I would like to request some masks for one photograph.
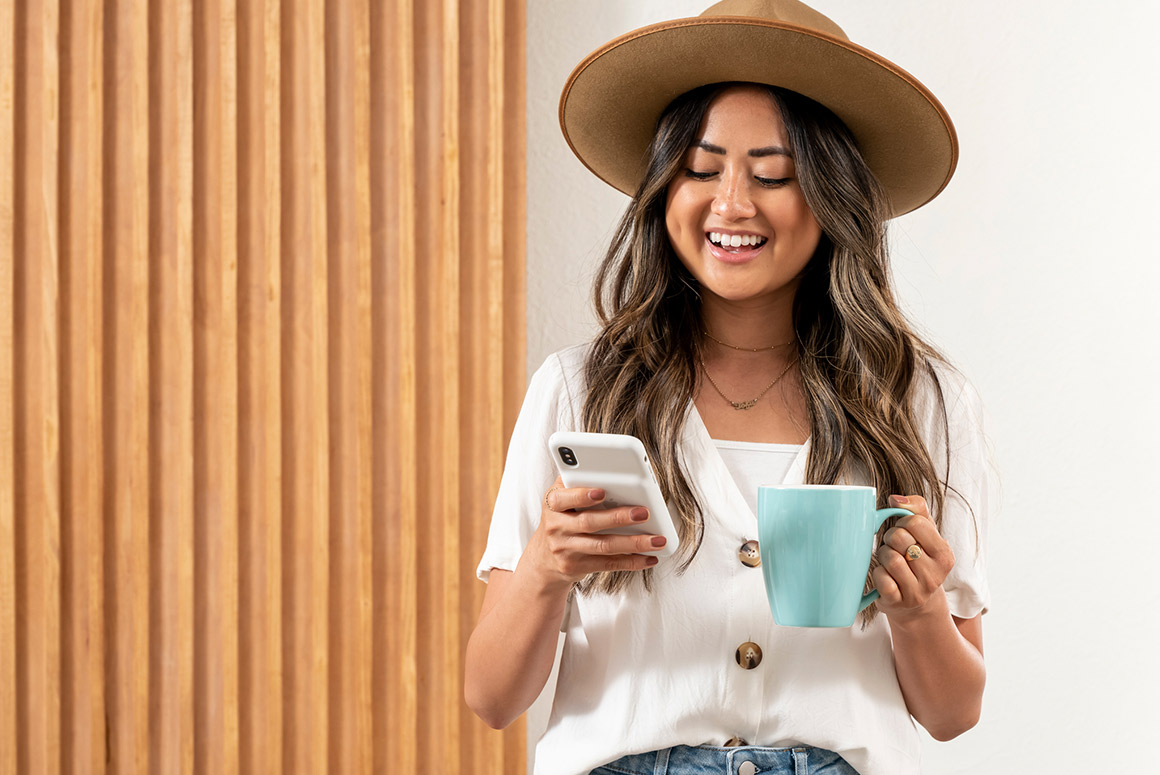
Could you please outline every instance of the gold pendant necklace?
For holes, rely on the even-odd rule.
[[[788,362],[785,368],[754,398],[744,401],[735,401],[726,396],[709,373],[702,357],[699,360],[705,375],[716,392],[725,400],[732,405],[735,410],[747,410],[755,406],[760,399],[781,380],[793,365],[794,361]]]

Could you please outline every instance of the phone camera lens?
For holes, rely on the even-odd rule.
[[[566,465],[573,466],[578,465],[573,450],[567,447],[559,447],[558,452],[561,458]]]

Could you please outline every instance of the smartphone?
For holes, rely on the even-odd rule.
[[[607,493],[604,501],[590,508],[606,509],[628,506],[643,506],[649,510],[649,520],[628,526],[599,531],[603,533],[663,535],[667,540],[665,546],[657,550],[643,553],[665,558],[675,553],[679,546],[679,538],[643,445],[639,439],[631,435],[581,432],[555,432],[549,439],[550,450],[565,487],[602,488]]]

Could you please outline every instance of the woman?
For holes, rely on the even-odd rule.
[[[561,112],[565,133],[578,156],[599,176],[634,195],[596,279],[596,306],[602,329],[593,343],[552,355],[533,378],[514,432],[480,574],[489,588],[467,652],[465,694],[470,707],[495,728],[508,725],[535,700],[550,673],[560,630],[566,639],[549,727],[537,748],[536,772],[819,772],[899,775],[919,771],[916,721],[941,740],[974,726],[984,685],[981,619],[988,597],[982,562],[988,483],[977,396],[906,324],[890,291],[883,222],[932,199],[951,177],[956,157],[952,125],[933,96],[897,67],[853,44],[827,18],[792,0],[726,0],[694,19],[654,25],[611,42],[581,63],[565,88]],[[772,623],[754,550],[756,485],[779,482],[874,484],[881,498],[914,512],[882,530],[870,579],[882,596],[850,629],[785,628]],[[643,440],[678,525],[681,550],[658,564],[655,537],[593,535],[634,519],[632,506],[578,513],[603,499],[603,491],[561,487],[549,455],[547,436],[560,429],[629,433]]]

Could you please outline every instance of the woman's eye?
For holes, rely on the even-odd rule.
[[[706,180],[717,174],[714,172],[700,172],[690,169],[686,169],[686,176],[698,180]]]
[[[790,182],[793,178],[773,178],[755,177],[759,184],[765,187],[772,188],[777,188],[785,185]]]

